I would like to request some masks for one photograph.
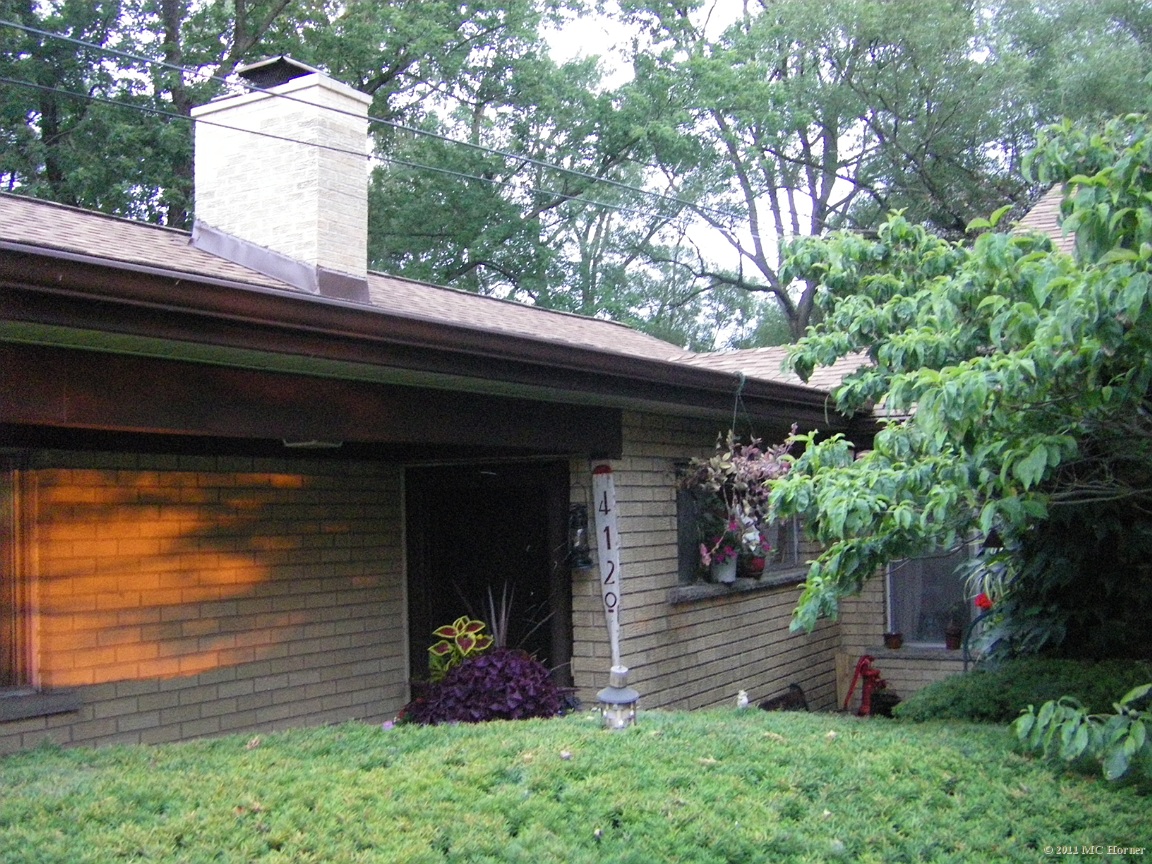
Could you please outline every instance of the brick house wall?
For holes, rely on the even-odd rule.
[[[840,627],[841,646],[836,658],[837,678],[837,705],[844,705],[855,667],[861,656],[870,655],[875,658],[874,667],[879,670],[888,687],[903,699],[929,684],[963,671],[962,651],[930,647],[919,648],[906,646],[896,649],[884,648],[883,635],[887,626],[886,595],[886,579],[882,573],[867,581],[859,595],[841,601]],[[849,708],[852,712],[858,709],[860,701],[860,685],[856,686]]]
[[[839,632],[836,623],[822,623],[813,634],[790,634],[788,628],[804,569],[782,585],[746,583],[734,589],[711,585],[687,587],[680,584],[678,573],[676,511],[676,466],[691,457],[710,454],[723,423],[633,413],[624,415],[624,457],[613,462],[622,554],[621,656],[630,671],[630,683],[641,692],[641,707],[690,709],[733,704],[738,690],[745,689],[754,702],[777,694],[793,683],[801,684],[813,709],[833,708],[835,696],[835,655],[839,648]],[[574,572],[574,676],[584,704],[595,704],[595,692],[606,684],[611,662],[596,568]],[[587,461],[572,461],[573,501],[591,505],[590,472]]]
[[[377,720],[392,716],[406,699],[406,654],[400,469],[372,463],[40,452],[21,474],[27,530],[34,531],[31,585],[34,685],[53,688],[79,688],[79,712],[0,722],[0,752],[9,752],[47,741],[63,744],[149,743],[250,729],[265,730],[354,719]]]
[[[402,467],[383,463],[40,451],[21,472],[30,541],[36,686],[77,690],[79,711],[0,722],[0,754],[46,742],[68,744],[154,743],[203,736],[357,720],[376,722],[393,717],[408,698]],[[788,628],[805,567],[773,580],[744,580],[736,587],[680,584],[676,522],[676,469],[691,457],[711,453],[720,426],[715,422],[628,412],[622,458],[613,461],[624,572],[621,655],[642,698],[641,707],[686,709],[730,705],[741,688],[756,702],[800,684],[813,710],[836,707],[838,654],[844,654],[840,623],[822,623],[813,634],[790,634]],[[589,708],[606,682],[610,658],[597,570],[573,571],[573,673],[579,696]],[[571,501],[591,505],[591,465],[585,457],[571,459]]]

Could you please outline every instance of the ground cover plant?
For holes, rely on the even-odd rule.
[[[212,861],[437,863],[444,862],[636,862],[963,862],[1038,861],[1061,847],[1152,847],[1148,790],[1132,783],[1115,787],[1097,774],[1061,773],[1048,762],[1015,753],[1011,733],[997,725],[910,723],[840,716],[731,710],[689,713],[645,712],[637,728],[605,734],[588,713],[559,719],[448,726],[345,726],[154,747],[33,751],[0,760],[0,860],[18,862]],[[1146,860],[1136,852],[1111,855],[1108,860]]]
[[[1002,662],[994,666],[980,666],[967,675],[956,675],[931,684],[913,694],[894,708],[894,716],[904,720],[964,720],[1005,723],[1013,721],[1026,707],[1069,696],[1076,699],[1091,713],[1109,710],[1118,697],[1134,687],[1152,680],[1152,662],[1126,660],[1090,661],[1049,658],[1021,658]]]

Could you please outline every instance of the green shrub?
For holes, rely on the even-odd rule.
[[[1147,771],[1152,764],[1152,740],[1148,739],[1147,726],[1152,724],[1152,711],[1147,709],[1152,686],[1150,682],[1130,691],[1113,706],[1115,713],[1089,713],[1074,699],[1067,697],[1044,703],[1038,711],[1031,705],[1012,723],[1012,728],[1025,749],[1071,764],[1083,759],[1091,759],[1100,763],[1107,780],[1117,780],[1127,775],[1140,765]]]
[[[1042,852],[1051,843],[1079,849],[1096,844],[1148,845],[1149,797],[1139,785],[1106,786],[1102,778],[1066,775],[1018,753],[1004,727],[970,724],[905,724],[818,713],[724,709],[694,712],[642,711],[637,727],[618,733],[604,733],[594,713],[513,723],[418,726],[347,725],[156,746],[49,749],[0,758],[0,860],[25,864],[99,864],[135,862],[323,864],[762,864],[1037,864],[1070,860]],[[1093,856],[1101,864],[1147,862],[1147,854]]]
[[[1138,661],[1110,660],[1097,662],[1057,659],[1023,658],[1004,662],[992,670],[979,668],[965,675],[957,675],[931,685],[912,695],[894,709],[896,718],[920,722],[935,719],[952,719],[1002,723],[1011,722],[1027,707],[1068,696],[1077,699],[1090,714],[1109,710],[1118,693],[1124,693],[1152,678],[1152,664]]]

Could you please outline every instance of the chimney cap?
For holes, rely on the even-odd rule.
[[[321,70],[295,60],[285,55],[280,55],[238,66],[235,71],[238,75],[257,88],[266,89],[277,86],[302,76],[321,72]]]

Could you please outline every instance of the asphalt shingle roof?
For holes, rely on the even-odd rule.
[[[869,362],[864,354],[854,354],[842,358],[832,365],[815,369],[808,382],[803,382],[796,373],[783,370],[783,364],[790,346],[771,347],[698,354],[685,353],[678,358],[678,362],[733,373],[743,373],[749,377],[807,386],[827,392],[839,385],[843,378]]]
[[[596,350],[600,352],[688,365],[794,385],[805,385],[796,374],[782,370],[786,346],[695,354],[626,326],[606,320],[564,313],[379,273],[368,274],[371,305],[382,313],[474,328]],[[130,265],[298,294],[306,293],[284,282],[191,246],[189,233],[0,192],[0,240],[107,262],[110,266]],[[1071,252],[1074,238],[1062,235],[1059,225],[1060,186],[1049,190],[1017,226],[1050,234],[1060,248]],[[846,376],[868,361],[863,355],[851,355],[828,367],[817,368],[805,386],[819,390],[830,391]]]
[[[0,240],[107,261],[112,266],[127,264],[294,293],[308,295],[289,284],[193,247],[188,233],[15,195],[0,194]],[[385,313],[471,327],[647,359],[670,361],[684,353],[679,347],[615,322],[549,310],[373,272],[368,277],[372,307]]]
[[[1057,248],[1069,254],[1073,254],[1075,241],[1073,236],[1063,234],[1060,224],[1060,206],[1063,196],[1063,190],[1058,184],[1046,192],[1025,216],[1016,224],[1018,229],[1031,230],[1049,235]]]

